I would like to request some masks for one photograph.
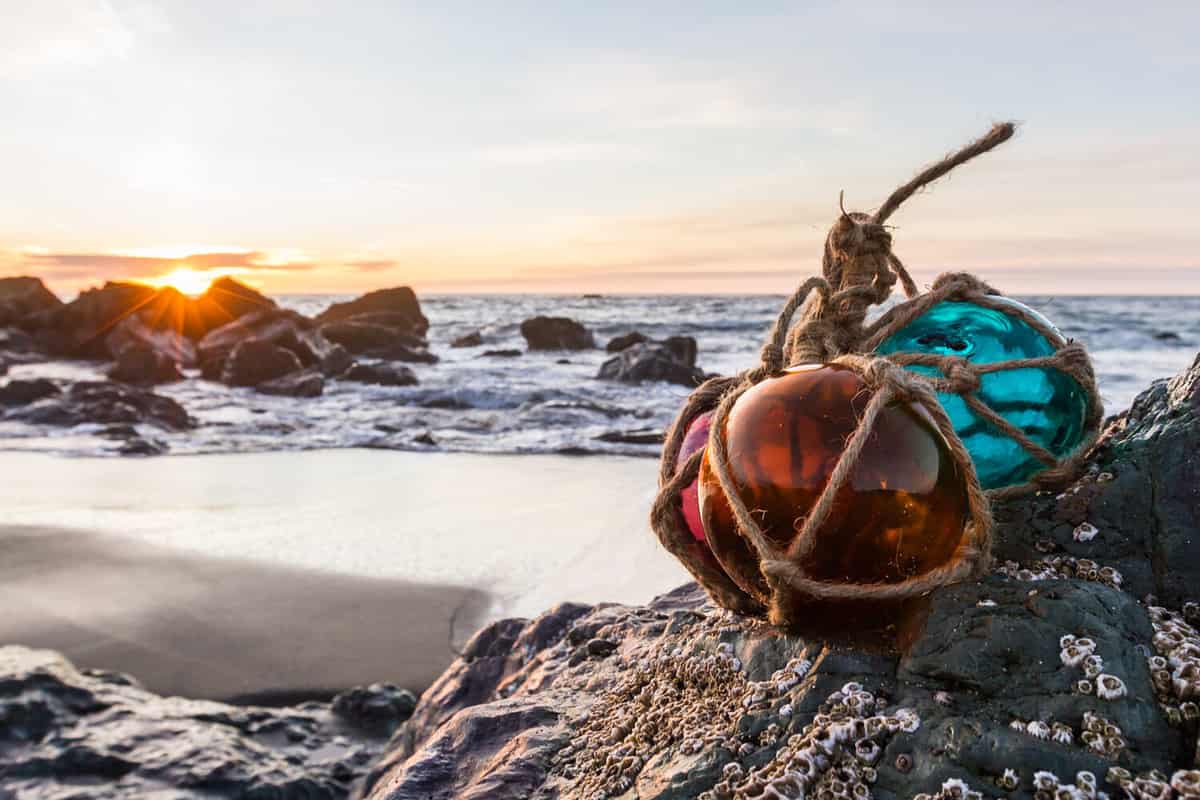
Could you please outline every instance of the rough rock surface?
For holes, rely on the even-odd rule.
[[[418,384],[418,379],[410,368],[388,364],[366,364],[356,363],[339,376],[340,380],[369,384],[389,386],[409,386]]]
[[[311,703],[292,708],[235,707],[213,702],[160,697],[146,691],[125,675],[77,669],[57,654],[11,646],[0,648],[0,797],[27,800],[58,798],[306,798],[317,800],[344,798],[378,753],[386,737],[412,710],[395,700],[394,686],[355,690],[357,708],[371,708],[371,725],[363,726],[355,715],[345,717],[327,704]]]
[[[196,366],[197,358],[195,343],[180,332],[170,328],[160,329],[148,324],[139,316],[133,314],[116,324],[107,335],[105,341],[107,351],[112,358],[118,359],[127,348],[137,346],[157,351],[165,358],[182,367]]]
[[[529,350],[551,350],[562,349],[575,350],[595,348],[595,341],[592,332],[576,321],[565,317],[536,316],[523,321],[520,326],[520,332],[526,340]]]
[[[307,367],[322,366],[331,358],[345,359],[347,355],[319,334],[312,321],[294,311],[279,309],[266,309],[247,314],[228,324],[209,333],[197,345],[199,363],[204,377],[210,380],[221,380],[227,361],[234,350],[241,343],[253,340],[267,342],[293,353],[301,365]]]
[[[27,380],[15,379],[0,387],[0,406],[24,406],[42,399],[60,394],[61,391],[57,385],[48,379],[37,378]]]
[[[650,338],[638,331],[634,331],[627,334],[615,337],[606,344],[606,352],[613,353],[619,352],[633,345],[648,342]]]
[[[14,325],[27,316],[36,312],[46,311],[62,305],[61,300],[49,290],[39,278],[26,276],[0,278],[0,327]]]
[[[127,425],[148,424],[167,430],[183,430],[193,426],[193,421],[184,409],[174,400],[140,388],[114,382],[83,381],[72,384],[65,392],[56,393],[10,411],[6,418],[47,425],[72,426],[87,423],[110,425]]]
[[[177,362],[161,350],[150,345],[142,343],[136,343],[125,346],[116,358],[115,364],[108,370],[107,375],[111,380],[142,386],[154,385],[182,380],[184,376]]]
[[[407,329],[417,336],[424,336],[428,329],[428,321],[422,313],[418,299],[410,287],[397,287],[388,289],[373,291],[351,301],[333,304],[315,318],[318,324],[324,324],[343,321],[364,315],[376,315],[383,314],[394,315],[391,323],[382,323],[379,317],[363,319],[365,321],[397,328]],[[402,318],[408,325],[398,323]]]
[[[601,365],[597,378],[634,383],[644,381],[665,381],[693,387],[703,382],[706,377],[704,371],[696,367],[697,347],[694,337],[674,336],[660,342],[647,341],[634,343],[624,348]]]
[[[262,339],[248,339],[238,344],[232,351],[225,362],[221,378],[222,382],[235,386],[255,386],[298,371],[302,368],[302,362],[293,351]]]
[[[307,398],[317,397],[323,395],[325,384],[325,378],[319,371],[310,369],[293,372],[255,385],[255,390],[263,394]]]
[[[466,348],[483,346],[484,342],[482,335],[480,331],[474,331],[458,337],[451,342],[451,348]]]
[[[352,354],[367,355],[401,361],[434,363],[437,358],[426,351],[426,341],[409,330],[364,320],[361,316],[320,326],[320,332],[328,340],[342,346]],[[364,315],[372,317],[378,315]]]
[[[1085,477],[1064,492],[1011,501],[1001,509],[999,564],[988,577],[935,591],[898,649],[805,639],[714,608],[693,584],[642,607],[560,605],[535,620],[504,620],[479,631],[458,659],[427,692],[364,783],[362,796],[375,800],[415,798],[834,798],[1095,797],[1188,798],[1200,783],[1197,743],[1200,707],[1200,559],[1196,555],[1200,358],[1186,374],[1151,387],[1110,429]]]

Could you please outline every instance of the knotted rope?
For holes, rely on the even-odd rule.
[[[992,527],[989,500],[1050,486],[1073,477],[1094,440],[1102,413],[1090,360],[1080,344],[1064,340],[1038,316],[1003,302],[994,288],[966,273],[942,274],[922,295],[892,248],[892,236],[884,224],[905,200],[956,167],[1012,138],[1014,126],[1007,122],[994,126],[986,135],[926,169],[894,192],[873,215],[842,210],[825,240],[821,277],[808,278],[785,303],[770,331],[757,366],[737,376],[709,379],[690,396],[666,436],[651,524],[665,548],[681,560],[719,605],[744,613],[762,614],[765,609],[774,624],[792,624],[798,600],[901,601],[983,572],[989,565]],[[801,566],[817,544],[817,533],[828,518],[836,496],[851,474],[882,410],[892,403],[918,404],[929,414],[966,482],[968,521],[956,552],[947,564],[897,582],[866,584],[815,580]],[[748,389],[798,363],[833,363],[852,368],[873,393],[837,463],[793,539],[783,547],[772,542],[746,506],[731,475],[723,430],[733,405]],[[973,303],[1020,319],[1056,346],[1053,355],[976,365],[960,357],[912,353],[871,355],[879,344],[937,304],[947,300]],[[982,375],[1011,368],[1054,368],[1074,378],[1088,396],[1084,443],[1065,459],[1059,459],[986,405],[978,396]],[[722,569],[721,560],[745,556],[712,551],[693,539],[682,516],[680,494],[699,474],[703,450],[676,464],[689,425],[702,414],[713,411],[707,450],[709,461],[735,519],[737,530],[759,559],[758,568],[765,581],[748,581],[742,568]],[[986,492],[980,486],[970,456],[937,398],[938,392],[959,394],[970,409],[1048,467],[1025,484]],[[867,326],[868,308],[886,301],[899,281],[908,299]],[[903,368],[912,364],[936,368],[940,376],[926,376]]]

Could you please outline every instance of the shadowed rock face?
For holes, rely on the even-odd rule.
[[[597,375],[598,379],[615,380],[630,383],[645,381],[665,381],[693,387],[705,381],[705,373],[696,366],[697,346],[695,338],[684,336],[673,336],[661,342],[645,340],[633,342],[620,349],[617,354],[602,364]]]
[[[1085,477],[1064,492],[1011,501],[999,509],[998,570],[983,579],[937,590],[903,652],[863,649],[794,636],[717,609],[691,584],[642,607],[562,605],[533,620],[503,620],[480,631],[457,660],[427,692],[363,784],[361,796],[373,800],[478,797],[788,798],[805,796],[962,797],[964,785],[987,796],[1078,796],[1090,773],[1109,796],[1165,797],[1196,780],[1200,668],[1200,555],[1197,548],[1200,358],[1186,374],[1153,386],[1114,421]],[[1142,601],[1152,591],[1167,608]]]
[[[315,318],[320,325],[350,320],[361,317],[363,323],[376,324],[408,331],[418,336],[424,336],[428,329],[428,321],[421,311],[419,302],[411,287],[398,287],[370,292],[352,301],[333,304]]]
[[[0,797],[40,798],[259,797],[341,799],[378,753],[386,736],[405,718],[411,707],[395,701],[396,687],[377,686],[356,690],[355,702],[343,704],[346,715],[333,711],[328,704],[312,703],[285,709],[231,706],[213,702],[160,697],[143,690],[127,676],[90,670],[80,671],[56,653],[6,646],[0,649]],[[370,709],[370,726],[363,725],[362,709]]]
[[[71,426],[87,423],[114,425],[148,424],[167,430],[183,430],[193,426],[193,421],[184,409],[174,400],[146,390],[114,382],[82,381],[73,384],[64,392],[55,391],[42,394],[40,399],[18,407],[9,412],[7,418],[49,425]],[[25,383],[45,383],[34,381]]]
[[[575,350],[590,349],[595,347],[594,337],[591,331],[572,319],[560,317],[537,316],[523,321],[520,326],[520,332],[526,340],[529,350],[551,350],[562,349]]]
[[[14,325],[27,315],[56,308],[62,305],[62,301],[48,289],[39,278],[23,276],[0,278],[0,327]]]

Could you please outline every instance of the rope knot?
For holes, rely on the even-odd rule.
[[[946,362],[943,371],[945,378],[943,383],[947,391],[957,394],[976,393],[981,389],[980,377],[965,359],[956,358]]]
[[[761,365],[767,374],[773,374],[778,372],[783,368],[784,355],[782,347],[772,342],[768,342],[763,346],[760,356]]]

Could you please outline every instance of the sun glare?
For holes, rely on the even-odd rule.
[[[179,268],[153,279],[148,283],[160,287],[172,287],[189,296],[197,296],[203,294],[208,288],[214,277],[211,272],[194,270],[187,268]]]

